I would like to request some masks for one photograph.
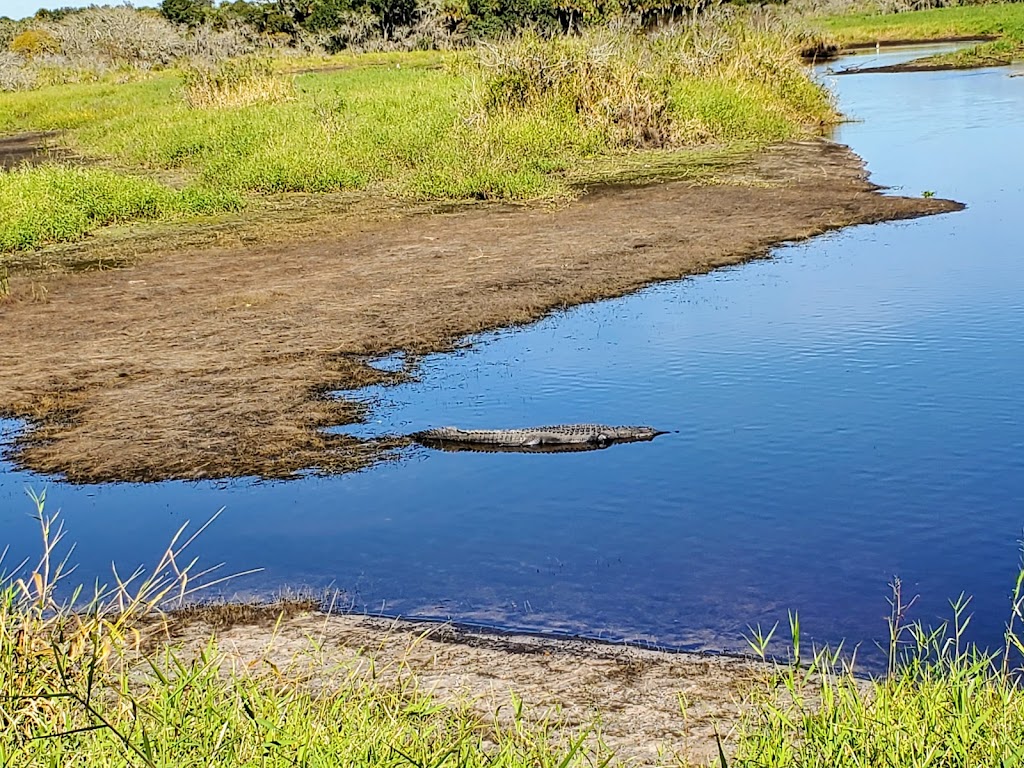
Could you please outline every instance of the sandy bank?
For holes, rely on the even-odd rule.
[[[452,626],[354,616],[340,616],[290,609],[278,624],[279,606],[260,608],[228,605],[171,615],[170,635],[159,636],[189,653],[199,650],[214,636],[231,661],[257,671],[273,666],[284,676],[325,691],[343,684],[350,674],[372,674],[383,683],[411,676],[440,703],[469,702],[486,722],[497,712],[501,722],[511,725],[513,695],[523,700],[527,720],[551,719],[567,737],[578,729],[598,725],[602,738],[619,760],[635,766],[675,764],[674,755],[699,765],[717,757],[716,728],[728,747],[748,695],[769,682],[773,667],[744,658],[674,653],[587,641],[480,632]]]

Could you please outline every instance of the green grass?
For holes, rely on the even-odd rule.
[[[162,605],[193,592],[200,574],[178,567],[193,536],[186,538],[183,527],[151,575],[120,578],[73,611],[54,597],[68,571],[58,552],[62,531],[37,498],[44,553],[36,567],[18,578],[0,576],[0,765],[22,768],[111,768],[131,765],[152,768],[259,768],[417,765],[508,768],[563,768],[604,765],[604,750],[583,731],[555,742],[555,728],[524,722],[519,701],[511,701],[515,717],[509,726],[473,714],[466,705],[442,706],[418,688],[409,672],[352,666],[317,670],[327,687],[309,686],[303,672],[316,657],[295,659],[292,667],[234,665],[211,640],[197,654],[166,649],[140,652],[140,621]]]
[[[812,132],[835,117],[829,97],[800,66],[794,45],[782,30],[753,31],[739,22],[706,26],[707,32],[650,38],[599,30],[586,36],[543,41],[532,36],[489,49],[490,63],[480,66],[471,55],[406,54],[367,57],[364,65],[352,66],[353,56],[338,58],[343,69],[294,75],[260,69],[261,82],[235,93],[217,91],[232,79],[204,75],[210,101],[228,106],[196,108],[186,102],[181,76],[171,72],[128,83],[82,83],[0,95],[0,134],[29,130],[61,130],[67,148],[99,164],[159,181],[170,174],[187,182],[186,190],[216,190],[221,206],[254,195],[360,190],[367,194],[412,199],[558,199],[574,195],[571,178],[581,164],[634,151],[713,145],[759,146]],[[525,103],[506,100],[509,76],[537,77],[538,70],[513,72],[524,49],[539,58],[542,80],[562,63],[571,63],[571,79]],[[31,247],[48,240],[66,239],[108,221],[130,219],[130,206],[108,216],[80,213],[77,227],[53,226],[35,235],[26,234],[27,223],[18,224],[19,237],[4,240],[0,248]],[[134,210],[165,216],[189,211],[189,203],[173,204],[170,191],[161,205],[141,204]],[[23,171],[23,183],[47,171]],[[281,88],[268,88],[267,77],[279,78]],[[73,208],[78,195],[63,204]]]
[[[925,41],[950,37],[1005,36],[1018,40],[1024,39],[1024,3],[1006,3],[955,7],[882,15],[867,15],[863,14],[828,17],[817,21],[841,45],[861,44],[891,41]]]
[[[949,53],[937,55],[920,59],[914,63],[940,67],[971,68],[994,66],[1003,66],[1024,60],[1024,36],[1016,37],[1008,35],[1002,39],[981,44],[965,49]]]
[[[175,190],[150,180],[102,169],[51,165],[37,168],[23,168],[0,174],[0,208],[4,213],[0,220],[0,252],[29,249],[50,241],[73,240],[100,226],[126,221],[191,216],[242,207],[242,199],[231,191],[197,187]]]
[[[868,768],[967,768],[974,766],[1009,768],[1024,765],[1024,692],[1019,674],[1011,668],[1024,649],[1018,630],[1024,615],[1024,572],[1020,570],[1012,597],[1004,650],[988,654],[963,641],[970,618],[968,597],[952,601],[953,620],[931,631],[917,623],[903,624],[909,605],[901,601],[899,580],[895,581],[890,626],[889,669],[884,677],[869,679],[856,675],[851,666],[838,663],[839,654],[818,650],[809,665],[794,664],[771,676],[767,685],[755,693],[738,738],[732,768]],[[800,660],[799,623],[794,616],[791,621],[795,660]],[[757,632],[752,647],[763,656],[768,639]]]

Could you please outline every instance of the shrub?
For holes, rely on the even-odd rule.
[[[139,11],[127,6],[93,6],[82,11],[68,15],[59,22],[49,25],[48,29],[59,42],[61,50],[74,63],[98,60],[108,65],[124,65],[145,69],[170,65],[185,50],[185,39],[172,24],[157,14]]]
[[[35,74],[27,68],[25,59],[17,54],[6,51],[0,51],[0,91],[28,90],[35,86],[36,80]]]
[[[810,79],[799,57],[799,45],[769,17],[720,13],[652,35],[616,28],[590,30],[579,36],[543,38],[531,32],[505,44],[485,46],[481,62],[484,72],[484,110],[491,115],[516,110],[561,108],[575,114],[584,124],[602,130],[610,147],[659,148],[705,141],[771,141],[785,139],[802,129],[811,130],[836,118],[828,91]]]
[[[14,37],[9,46],[9,50],[15,53],[29,58],[43,54],[54,54],[60,52],[60,43],[50,32],[44,29],[28,29]]]

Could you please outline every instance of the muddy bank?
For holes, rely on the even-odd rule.
[[[860,67],[849,67],[830,73],[834,75],[893,73],[928,72],[975,69],[1007,65],[1011,63],[1007,58],[991,57],[978,57],[968,62],[963,63],[931,62],[926,59],[897,64]]]
[[[768,685],[774,667],[744,658],[675,653],[589,641],[485,632],[446,625],[290,610],[278,625],[278,607],[255,608],[227,605],[170,616],[169,632],[156,635],[159,641],[183,646],[185,653],[198,651],[215,635],[221,650],[249,669],[264,669],[269,661],[289,679],[301,679],[320,690],[340,685],[353,668],[386,684],[395,678],[412,676],[440,702],[457,703],[468,701],[486,722],[497,712],[502,723],[512,725],[512,694],[522,699],[526,718],[537,722],[549,717],[567,732],[599,722],[603,740],[615,751],[618,760],[633,765],[675,765],[674,755],[699,766],[717,757],[716,727],[728,748],[749,694]]]
[[[33,165],[69,158],[68,153],[52,145],[55,139],[59,136],[59,132],[53,131],[23,133],[0,137],[0,171],[15,168],[23,164]]]
[[[283,224],[270,236],[257,242],[180,249],[145,257],[129,268],[69,275],[11,277],[12,295],[0,304],[0,323],[6,340],[0,352],[0,413],[29,420],[30,430],[10,453],[21,466],[83,482],[244,476],[283,477],[304,469],[332,472],[367,467],[403,441],[376,443],[325,434],[320,428],[359,419],[360,407],[327,394],[399,377],[366,366],[365,357],[402,349],[415,354],[445,349],[467,333],[534,320],[551,310],[632,291],[652,282],[696,274],[765,255],[772,246],[849,225],[954,211],[963,206],[947,200],[883,196],[867,180],[861,161],[846,148],[817,141],[781,146],[718,170],[714,186],[680,182],[601,189],[563,207],[468,206],[429,214],[397,214],[366,221],[353,216]]]

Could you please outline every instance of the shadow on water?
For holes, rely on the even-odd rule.
[[[449,453],[411,447],[400,461],[354,475],[300,481],[49,487],[50,506],[63,508],[83,581],[108,572],[112,560],[127,566],[153,559],[185,518],[204,519],[223,505],[226,514],[203,537],[198,555],[236,570],[262,565],[264,572],[236,585],[241,593],[265,593],[280,587],[340,588],[359,610],[658,643],[688,649],[742,650],[748,625],[770,626],[794,609],[813,641],[860,643],[862,659],[885,634],[887,582],[898,573],[907,592],[921,593],[914,618],[930,621],[947,615],[946,599],[974,594],[973,640],[999,643],[1024,523],[1024,428],[1018,388],[1024,369],[1024,277],[1017,232],[1024,203],[1024,159],[1013,115],[1024,114],[1024,80],[997,69],[977,71],[847,76],[833,80],[843,110],[858,121],[841,126],[836,137],[866,158],[874,181],[910,195],[930,191],[968,203],[964,213],[850,229],[776,251],[773,258],[566,311],[524,328],[480,335],[464,350],[419,360],[417,382],[361,392],[373,406],[372,419],[352,431],[365,436],[402,434],[446,424],[479,429],[570,422],[639,423],[677,431],[652,442],[560,455]],[[35,551],[35,533],[23,487],[45,481],[5,467],[0,479],[0,523],[12,562]]]

